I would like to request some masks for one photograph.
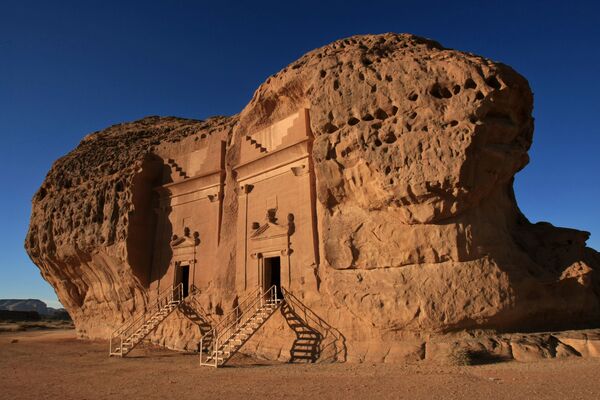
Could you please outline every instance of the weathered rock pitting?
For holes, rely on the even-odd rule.
[[[40,269],[43,277],[54,287],[61,302],[72,316],[81,336],[106,337],[115,326],[144,308],[147,300],[148,272],[152,250],[153,232],[148,231],[154,222],[150,193],[159,174],[152,155],[153,149],[160,143],[175,143],[199,131],[209,134],[215,131],[226,130],[235,122],[235,118],[218,117],[203,121],[169,117],[148,117],[135,122],[120,124],[86,136],[75,150],[55,162],[41,187],[34,196],[30,227],[25,244],[28,254]]]
[[[600,323],[600,254],[584,245],[590,233],[543,224],[531,224],[519,210],[513,192],[513,175],[526,166],[533,133],[533,97],[527,81],[510,67],[472,54],[446,49],[436,42],[410,35],[387,34],[356,36],[316,49],[267,79],[239,115],[199,121],[151,117],[88,135],[75,150],[55,163],[35,197],[26,248],[73,318],[81,335],[106,338],[116,326],[144,309],[167,272],[154,272],[159,247],[156,188],[202,179],[206,175],[186,171],[180,157],[200,172],[202,164],[189,161],[217,148],[206,144],[211,137],[220,137],[224,146],[220,192],[209,200],[220,202],[214,262],[203,270],[197,300],[204,312],[216,319],[234,306],[240,293],[240,260],[247,260],[246,246],[237,239],[244,228],[239,217],[245,208],[239,172],[253,150],[258,160],[282,156],[288,134],[260,143],[276,124],[305,108],[310,116],[310,176],[316,213],[314,227],[317,255],[314,262],[290,262],[290,290],[315,313],[342,337],[349,361],[382,360],[401,341],[425,340],[467,329],[506,331],[577,328]],[[282,311],[247,348],[267,358],[287,359],[295,338]],[[201,331],[179,311],[159,328],[152,339],[168,347],[195,349]],[[306,221],[289,218],[292,244],[306,232]],[[173,235],[186,226],[184,222],[170,222]],[[294,176],[302,176],[301,168],[293,167]]]

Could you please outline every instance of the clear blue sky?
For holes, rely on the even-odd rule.
[[[171,115],[201,119],[215,114],[226,115],[237,113],[248,101],[256,87],[268,77],[309,50],[353,34],[393,32],[408,32],[432,38],[449,47],[472,52],[509,64],[528,78],[535,95],[536,127],[530,165],[516,177],[516,193],[520,207],[531,221],[543,221],[593,232],[588,244],[600,250],[599,176],[600,122],[600,8],[596,2],[566,1],[321,1],[315,2],[147,1],[143,2],[111,1],[0,1],[0,151],[5,172],[0,207],[0,297],[56,299],[53,289],[44,282],[22,248],[30,212],[30,201],[54,160],[73,149],[84,135],[119,122],[133,120],[149,115]]]

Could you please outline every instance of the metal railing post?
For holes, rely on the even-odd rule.
[[[217,369],[218,365],[218,350],[219,348],[218,343],[218,339],[216,339],[214,350],[215,366]]]
[[[202,363],[202,359],[203,343],[203,337],[201,337],[200,342],[199,354],[200,366]]]

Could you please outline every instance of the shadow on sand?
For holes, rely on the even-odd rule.
[[[179,310],[189,321],[198,326],[200,335],[204,337],[203,347],[205,351],[212,345],[212,327],[215,322],[208,318],[209,313],[206,312],[194,295],[200,291],[196,287],[192,285],[189,296],[183,301],[179,307]]]
[[[290,292],[284,288],[282,288],[285,301],[281,309],[282,314],[286,320],[290,328],[294,330],[296,337],[290,351],[290,363],[338,362],[342,362],[346,361],[347,350],[344,336],[335,328],[330,325],[315,313]]]

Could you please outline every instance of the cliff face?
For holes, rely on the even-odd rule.
[[[25,245],[28,254],[41,271],[42,275],[55,289],[59,298],[72,317],[81,336],[107,337],[114,327],[145,308],[148,297],[147,291],[154,233],[155,214],[153,210],[152,191],[160,179],[162,163],[154,159],[153,151],[161,143],[176,143],[199,131],[209,134],[213,131],[229,130],[236,118],[212,118],[206,121],[199,121],[174,118],[148,117],[135,122],[120,124],[86,136],[75,150],[55,162],[33,200],[31,222]]]
[[[518,209],[512,189],[513,175],[527,165],[533,131],[532,94],[526,80],[509,67],[471,54],[445,49],[437,43],[412,36],[388,35],[350,37],[309,53],[263,83],[241,115],[235,131],[250,131],[303,106],[311,109],[311,127],[316,136],[313,154],[316,167],[318,200],[322,208],[320,215],[320,241],[325,260],[320,270],[325,292],[341,311],[381,330],[427,332],[486,326],[507,329],[567,324],[598,318],[598,289],[592,286],[595,251],[584,248],[588,233],[552,227],[548,224],[531,225]]]
[[[82,335],[105,337],[113,327],[144,307],[147,301],[149,254],[146,250],[153,231],[152,190],[163,166],[153,158],[155,146],[174,143],[194,135],[227,132],[227,171],[238,157],[240,142],[246,134],[267,127],[301,108],[310,108],[310,126],[315,137],[312,146],[318,210],[318,236],[321,258],[315,272],[317,287],[297,295],[347,337],[349,353],[363,355],[378,347],[373,343],[390,343],[403,338],[474,328],[506,330],[571,327],[598,322],[600,314],[600,256],[585,246],[589,233],[542,224],[531,225],[518,209],[512,189],[513,175],[526,166],[533,133],[532,96],[527,81],[510,67],[467,53],[446,49],[435,42],[409,35],[386,34],[350,37],[310,52],[262,84],[239,116],[201,121],[152,117],[91,134],[72,152],[55,163],[35,197],[26,249],[72,316]],[[222,253],[223,266],[215,276],[212,297],[233,296],[235,246],[227,232],[234,231],[237,211],[235,177],[228,172],[225,199]],[[181,343],[184,328],[162,327],[162,343]],[[389,347],[379,346],[377,351],[389,353]],[[277,327],[265,333],[276,337]]]

